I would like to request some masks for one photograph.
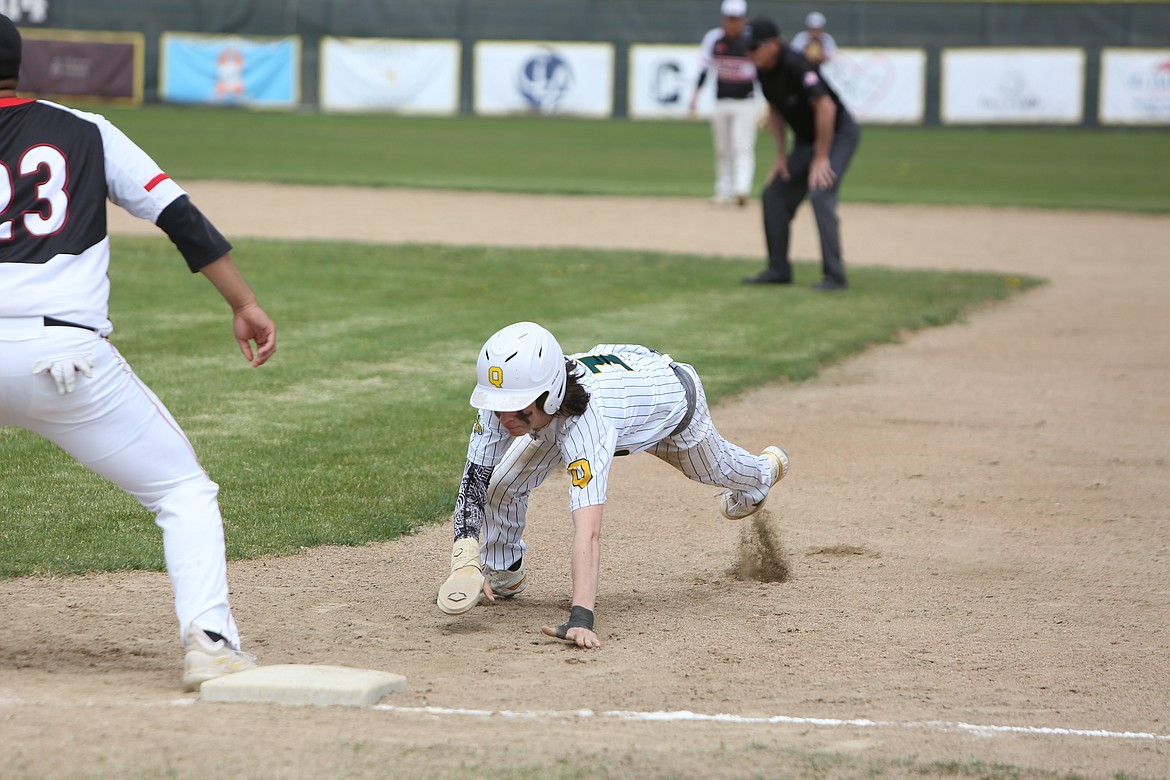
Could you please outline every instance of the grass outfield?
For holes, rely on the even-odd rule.
[[[152,105],[142,109],[104,107],[99,109],[151,153],[176,179],[253,180],[295,183],[394,186],[557,193],[705,197],[712,193],[713,165],[710,130],[704,122],[646,122],[527,118],[438,118],[272,113]],[[1170,147],[1164,130],[1142,130],[905,128],[872,126],[864,129],[862,143],[840,194],[847,201],[1100,209],[1170,213],[1170,175]],[[762,133],[758,142],[757,180],[760,184],[773,159],[771,136]]]
[[[846,296],[823,296],[804,288],[766,291],[736,283],[741,276],[758,270],[758,259],[735,261],[648,253],[527,250],[238,241],[250,277],[280,326],[281,351],[272,363],[254,371],[239,354],[231,337],[229,311],[211,286],[189,274],[165,237],[114,239],[112,314],[118,329],[112,339],[146,382],[161,396],[189,434],[204,466],[220,486],[231,558],[284,554],[320,544],[354,544],[390,539],[450,515],[475,412],[467,404],[474,381],[474,353],[492,331],[514,320],[533,319],[550,327],[567,351],[583,351],[601,341],[627,340],[657,347],[698,366],[712,402],[777,379],[806,380],[826,364],[912,330],[946,324],[988,301],[1005,298],[1034,280],[975,273],[911,272],[859,267],[850,272],[855,288]],[[161,537],[144,508],[48,443],[22,430],[2,427],[4,521],[0,526],[0,576],[163,568]],[[434,267],[447,269],[443,286],[435,286]]]

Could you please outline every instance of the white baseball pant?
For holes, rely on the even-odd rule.
[[[514,441],[493,473],[487,492],[481,556],[486,566],[496,570],[505,570],[523,557],[526,547],[523,537],[529,495],[563,461],[558,447],[554,442],[543,442],[524,435]],[[698,444],[686,449],[678,448],[673,437],[662,440],[646,450],[678,470],[692,480],[740,493],[751,503],[757,503],[766,496],[771,485],[771,472],[768,459],[753,454],[723,438],[715,428],[701,382],[691,366],[683,364],[695,381],[697,399],[694,416],[688,429],[706,425],[707,434]]]
[[[238,631],[229,606],[223,525],[217,500],[218,487],[203,470],[185,434],[160,400],[137,376],[111,343],[93,332],[71,327],[46,327],[39,317],[0,318],[0,426],[17,425],[47,438],[79,462],[132,495],[153,514],[163,533],[165,561],[173,588],[181,642],[191,624],[222,635],[235,649],[239,647]],[[94,365],[92,379],[78,374],[74,391],[62,396],[48,371],[33,375],[35,364],[73,356],[87,357]]]
[[[716,174],[715,196],[718,201],[728,201],[737,197],[748,197],[752,190],[755,168],[755,150],[757,131],[757,120],[761,110],[755,100],[725,98],[716,101],[711,120],[715,152]]]

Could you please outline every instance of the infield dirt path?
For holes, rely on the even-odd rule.
[[[0,776],[252,777],[462,776],[495,771],[511,777],[806,777],[863,777],[875,761],[882,777],[920,776],[913,767],[940,761],[1000,763],[1091,775],[1170,776],[1170,218],[1113,214],[846,205],[841,209],[850,264],[991,270],[1046,277],[1049,284],[972,315],[966,323],[922,332],[830,368],[814,381],[753,390],[714,410],[725,436],[755,451],[774,442],[790,450],[794,470],[768,508],[794,576],[786,583],[764,584],[734,577],[745,528],[720,520],[709,488],[689,482],[649,456],[631,458],[614,471],[604,536],[599,651],[582,652],[542,638],[539,626],[561,617],[569,587],[563,485],[555,478],[532,497],[528,592],[512,602],[451,620],[434,609],[433,592],[446,573],[451,533],[446,525],[391,544],[310,550],[299,557],[232,563],[233,598],[247,647],[269,663],[332,663],[405,673],[410,689],[383,701],[395,709],[355,710],[207,704],[177,691],[179,656],[167,578],[143,573],[0,582],[6,627],[0,640]],[[190,182],[192,196],[229,236],[633,248],[763,257],[758,207],[728,211],[694,200],[606,199],[266,186]],[[807,209],[797,224],[795,256],[817,258]],[[654,711],[737,715],[724,721],[648,719]],[[154,232],[116,213],[112,230]],[[423,707],[495,711],[494,715],[424,711]],[[777,296],[777,327],[783,327],[783,290],[760,290]],[[1023,731],[965,729],[961,723]]]

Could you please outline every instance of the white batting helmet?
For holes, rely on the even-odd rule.
[[[521,411],[547,391],[542,407],[547,414],[555,414],[563,401],[566,389],[566,372],[565,357],[558,342],[548,330],[532,322],[520,322],[505,327],[491,336],[480,351],[477,362],[477,384],[469,403],[476,408],[502,412]]]

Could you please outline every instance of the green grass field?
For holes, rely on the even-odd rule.
[[[449,514],[466,444],[474,351],[494,329],[522,317],[544,322],[573,352],[616,338],[650,344],[698,365],[713,401],[766,382],[812,378],[826,364],[914,329],[941,325],[1036,282],[992,275],[902,272],[857,268],[848,298],[823,298],[801,289],[788,290],[779,317],[771,297],[734,283],[759,262],[616,252],[387,247],[239,242],[250,276],[281,326],[281,354],[268,366],[253,372],[233,349],[225,306],[207,283],[189,277],[169,242],[162,239],[115,239],[112,306],[118,346],[184,425],[209,473],[221,484],[231,557],[283,554],[325,543],[357,544],[394,537]],[[103,110],[180,180],[205,178],[602,194],[707,196],[711,180],[710,135],[706,124],[282,114],[164,107]],[[1159,133],[868,128],[843,196],[868,201],[1170,210],[1170,178],[1147,174],[1170,166],[1170,147]],[[0,576],[162,567],[161,541],[145,510],[46,443],[22,431],[0,428],[6,520],[0,527]],[[772,153],[761,138],[761,173]],[[434,267],[447,269],[444,285],[435,285]],[[519,302],[502,315],[497,302]]]
[[[912,330],[951,322],[973,308],[1007,296],[1033,281],[993,275],[854,269],[849,296],[823,296],[804,288],[778,291],[744,287],[737,280],[758,268],[758,259],[735,261],[647,253],[527,250],[261,242],[238,242],[251,278],[280,325],[281,350],[270,364],[254,371],[235,350],[227,307],[204,279],[191,277],[167,240],[119,238],[111,273],[116,345],[182,423],[210,475],[222,485],[221,499],[232,558],[293,553],[302,547],[386,540],[450,515],[474,413],[467,401],[474,383],[474,353],[492,331],[516,319],[534,319],[551,328],[567,351],[582,351],[601,341],[624,340],[653,345],[699,367],[712,402],[768,381],[808,379],[826,364]],[[0,576],[162,567],[161,539],[145,509],[44,441],[17,428],[0,429],[6,519],[0,526]],[[436,286],[434,268],[445,268],[446,282]]]
[[[538,118],[436,118],[270,113],[155,106],[143,109],[101,109],[179,180],[206,178],[321,184],[346,184],[559,193],[703,197],[711,195],[713,170],[710,129],[704,122],[599,121]],[[887,203],[922,203],[1122,210],[1164,213],[1170,211],[1170,177],[1157,172],[1170,170],[1170,148],[1165,131],[1136,130],[899,128],[865,127],[862,143],[842,188],[842,200]],[[771,137],[761,133],[758,144],[757,180],[761,183],[773,156]]]

